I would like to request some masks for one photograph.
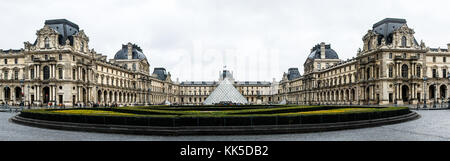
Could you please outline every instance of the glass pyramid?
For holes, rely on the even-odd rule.
[[[223,79],[219,84],[203,103],[203,104],[208,105],[212,105],[218,103],[225,102],[229,102],[239,104],[247,104],[248,102],[244,96],[237,90],[229,80],[228,78]]]

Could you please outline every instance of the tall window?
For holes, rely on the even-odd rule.
[[[407,78],[408,76],[408,67],[405,63],[403,66],[402,64],[402,76],[403,78]]]
[[[389,70],[388,74],[389,78],[392,78],[393,76],[393,66],[389,66]]]
[[[62,54],[59,54],[59,60],[62,60]]]
[[[30,69],[30,79],[34,79],[34,69],[32,69],[34,68]]]
[[[368,50],[371,50],[371,41],[369,39],[368,43],[367,47],[368,45]]]
[[[58,68],[59,79],[63,79],[63,72],[62,68]]]
[[[16,57],[14,60],[15,64],[18,64],[18,59]]]
[[[43,74],[44,78],[44,80],[45,80],[49,79],[50,73],[49,67],[48,66],[44,66],[43,71],[44,76]]]
[[[432,76],[433,78],[437,78],[437,70],[436,69],[432,69]]]
[[[76,80],[76,70],[74,69],[73,68],[72,75],[73,80]]]
[[[7,64],[8,60],[6,59],[4,59],[4,64]]]
[[[447,73],[446,69],[442,69],[442,70],[443,75],[442,73],[444,79],[445,78],[447,77]]]
[[[18,80],[19,72],[20,71],[16,70],[14,72],[14,80]]]
[[[446,62],[446,57],[443,57],[443,62]]]
[[[405,36],[402,37],[402,43],[401,41],[402,47],[406,47],[407,41]]]
[[[50,43],[48,38],[47,36],[44,40],[45,47],[46,49],[50,48]]]
[[[80,51],[84,51],[84,42],[81,42],[81,44]]]
[[[389,59],[392,59],[393,54],[391,53],[389,53]]]
[[[417,77],[421,77],[421,68],[422,67],[418,66],[416,68],[416,73]]]
[[[7,80],[8,78],[8,71],[6,69],[4,72],[4,79]]]
[[[436,62],[436,58],[437,57],[433,56],[433,62]]]

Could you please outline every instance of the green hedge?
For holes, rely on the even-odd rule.
[[[234,114],[228,115],[218,115],[214,116],[202,115],[164,115],[160,114],[154,115],[130,116],[89,115],[71,114],[59,114],[53,113],[51,112],[57,109],[37,110],[25,110],[20,113],[21,117],[54,121],[81,123],[104,124],[129,125],[142,126],[246,126],[269,125],[309,124],[341,122],[363,120],[383,118],[402,115],[410,113],[410,110],[406,107],[387,107],[368,111],[360,112],[345,112],[337,114],[300,114],[280,115],[270,114],[238,115]],[[123,109],[97,108],[86,108],[84,109],[111,110],[118,110],[123,112]],[[136,113],[142,112],[141,110]]]

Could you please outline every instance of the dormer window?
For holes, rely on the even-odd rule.
[[[407,41],[405,36],[403,36],[401,42],[402,47],[406,47]]]
[[[80,52],[81,50],[83,53],[84,49],[84,42],[81,42]]]
[[[46,49],[50,48],[50,43],[48,38],[47,36],[44,40],[45,47]]]

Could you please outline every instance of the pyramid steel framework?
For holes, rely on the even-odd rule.
[[[202,103],[206,105],[211,105],[222,102],[227,102],[229,101],[233,103],[240,104],[247,104],[248,102],[246,98],[237,90],[229,80],[230,79],[226,78],[219,83],[219,84],[206,100]]]

